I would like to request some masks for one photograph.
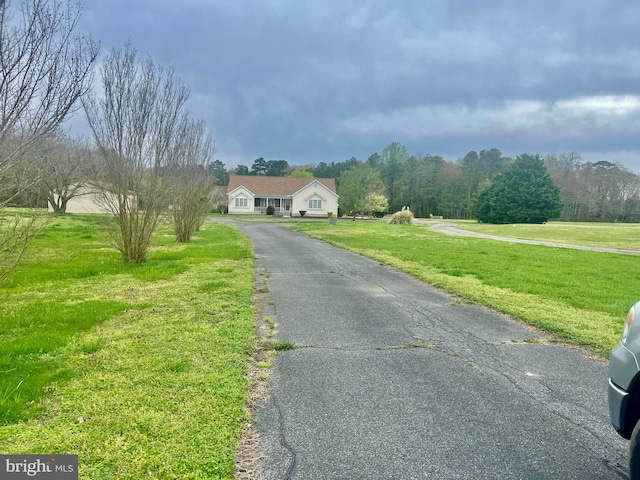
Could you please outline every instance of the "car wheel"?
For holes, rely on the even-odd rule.
[[[638,421],[635,426],[633,430],[632,434],[630,438],[629,451],[629,458],[630,480],[640,480],[640,421]]]

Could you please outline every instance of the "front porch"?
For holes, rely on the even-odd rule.
[[[254,203],[254,214],[266,214],[268,207],[274,207],[274,215],[279,216],[291,216],[291,212],[292,198],[261,197],[256,197]]]

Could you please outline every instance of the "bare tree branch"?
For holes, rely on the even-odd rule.
[[[32,178],[39,178],[38,182],[33,188],[34,192],[43,200],[43,204],[48,204],[55,213],[65,213],[68,202],[75,197],[87,194],[87,190],[85,187],[92,176],[90,172],[95,172],[96,168],[92,165],[92,152],[87,139],[72,139],[61,133],[57,132],[43,139],[32,151],[28,165],[28,170]]]
[[[150,58],[140,60],[134,47],[128,44],[121,50],[112,50],[105,59],[101,71],[103,92],[101,97],[89,96],[83,100],[85,109],[101,157],[103,187],[102,192],[103,204],[114,214],[116,229],[111,231],[112,244],[122,253],[125,262],[140,262],[145,260],[157,225],[171,201],[169,183],[162,173],[169,165],[170,147],[174,142],[184,114],[183,109],[188,96],[188,90],[171,70],[156,66]]]
[[[0,214],[9,203],[36,183],[37,178],[27,174],[28,153],[46,136],[62,123],[78,106],[78,99],[88,91],[92,83],[92,68],[98,53],[98,44],[89,37],[75,33],[80,16],[79,5],[46,0],[23,0],[14,7],[10,0],[0,0]],[[0,281],[7,276],[8,272],[15,266],[40,225],[34,216],[23,219],[13,219],[0,224]]]
[[[0,143],[4,144],[9,137],[20,139],[12,142],[16,146],[0,158],[0,172],[11,168],[14,161],[35,142],[52,131],[78,107],[77,100],[89,90],[92,80],[92,68],[98,53],[98,45],[90,37],[74,34],[80,15],[80,8],[67,3],[64,9],[60,3],[47,0],[28,0],[21,2],[20,6],[12,9],[10,0],[0,0]]]
[[[212,199],[211,195],[215,182],[208,168],[213,158],[215,146],[210,133],[206,131],[205,123],[201,121],[190,120],[185,117],[182,122],[170,155],[171,161],[169,173],[172,194],[171,213],[173,217],[176,237],[177,242],[188,242],[193,234],[203,223],[212,207]]]

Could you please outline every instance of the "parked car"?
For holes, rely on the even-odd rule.
[[[621,340],[611,353],[609,365],[608,399],[610,419],[612,424],[621,436],[630,440],[629,449],[629,456],[630,478],[634,480],[640,480],[640,369],[639,365],[640,355],[640,302],[637,302],[629,311],[623,330]]]

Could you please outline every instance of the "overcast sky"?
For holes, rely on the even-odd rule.
[[[392,141],[401,141],[411,153],[440,155],[452,162],[473,150],[497,147],[505,154],[579,152],[585,160],[617,161],[640,174],[640,2],[633,0],[404,0],[382,1],[349,0],[295,1],[261,0],[84,0],[81,27],[101,42],[101,54],[130,40],[140,53],[149,54],[157,64],[172,65],[192,90],[188,106],[193,117],[206,120],[217,143],[216,156],[230,168],[242,163],[250,167],[257,157],[286,160],[292,165],[345,160],[353,156],[363,160]]]

